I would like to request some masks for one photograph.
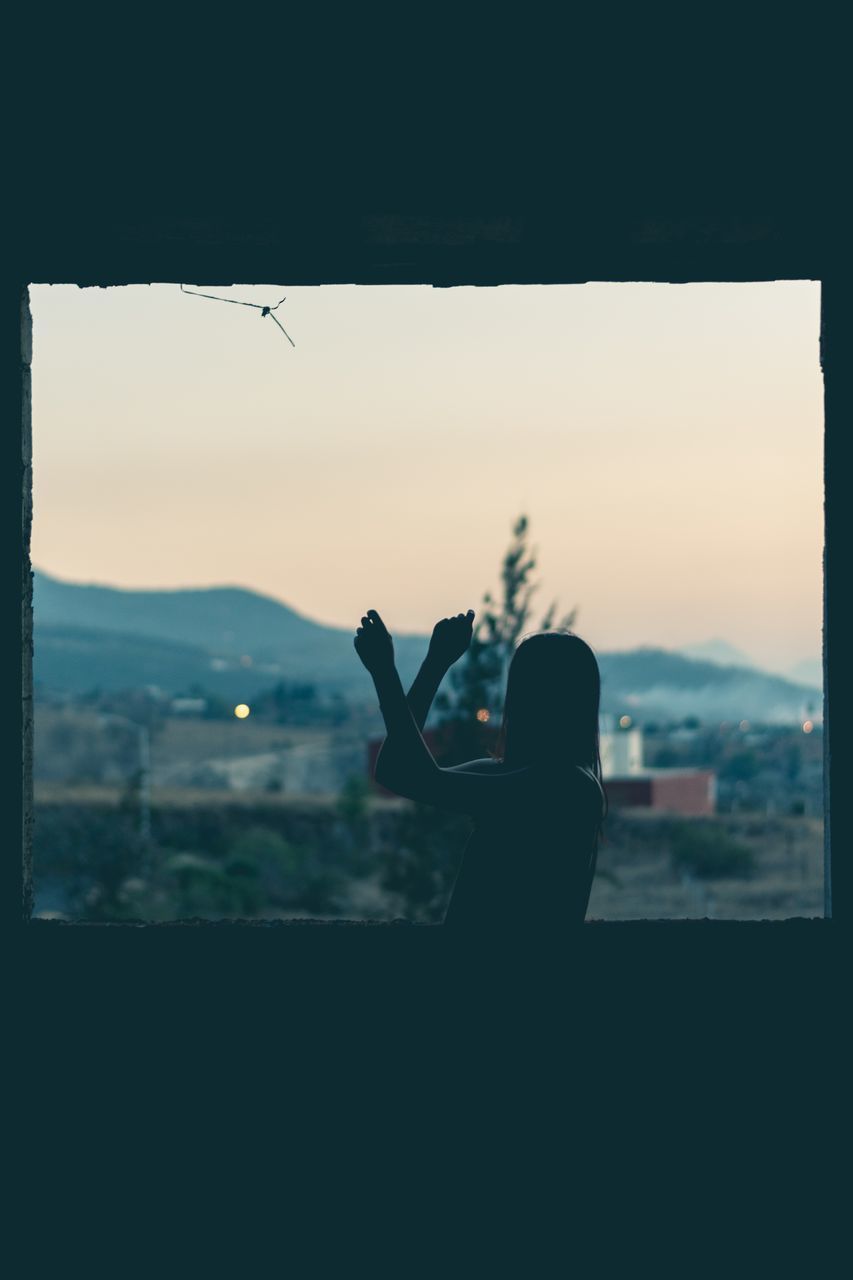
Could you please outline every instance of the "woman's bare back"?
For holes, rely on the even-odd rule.
[[[593,774],[576,766],[552,766],[526,768],[527,786],[510,788],[506,804],[497,804],[490,813],[475,817],[475,828],[467,844],[444,922],[451,928],[547,926],[582,922],[586,913],[594,871],[597,828],[601,814],[601,791]],[[500,761],[483,758],[458,767],[459,771],[488,774],[497,779],[507,769]]]

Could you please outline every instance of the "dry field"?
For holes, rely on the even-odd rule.
[[[328,741],[331,733],[327,727],[293,727],[252,719],[199,720],[193,717],[182,718],[175,716],[163,721],[151,738],[151,762],[153,767],[203,760],[211,756],[230,758]],[[35,751],[37,770],[41,756],[47,761],[56,754],[62,755],[74,750],[76,736],[92,735],[101,740],[105,752],[114,751],[113,739],[106,734],[109,727],[98,712],[87,708],[57,708],[37,704],[35,715]],[[120,726],[112,732],[122,734]]]
[[[712,820],[738,842],[753,851],[756,870],[748,880],[739,878],[700,880],[674,871],[666,847],[668,819],[654,814],[622,810],[617,816],[611,840],[602,846],[588,914],[588,919],[689,918],[772,920],[823,915],[823,821],[807,817],[766,817],[762,815],[721,815]]]
[[[723,815],[699,821],[712,826],[752,852],[755,864],[750,878],[699,879],[672,866],[669,841],[679,819],[637,810],[623,810],[613,813],[599,857],[599,866],[587,918],[609,920],[709,918],[713,919],[772,920],[823,915],[823,822],[809,817],[768,817],[758,814]],[[168,810],[230,812],[230,822],[245,809],[247,825],[257,824],[268,813],[270,825],[312,830],[317,823],[325,824],[338,799],[335,795],[290,796],[285,794],[158,788],[152,800],[165,816]],[[119,808],[123,794],[120,787],[37,782],[35,789],[37,824],[39,806],[80,806],[102,811]],[[375,877],[352,879],[350,899],[340,912],[351,918],[389,918],[400,913],[400,904],[386,901]],[[383,828],[393,844],[393,827],[407,802],[371,799],[366,803],[373,844]]]
[[[326,744],[331,738],[329,728],[292,727],[249,720],[241,721],[236,719],[203,721],[175,718],[167,720],[151,746],[152,766],[163,766],[212,757],[231,758],[307,745]]]

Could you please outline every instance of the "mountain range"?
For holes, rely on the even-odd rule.
[[[761,670],[760,665],[753,661],[746,653],[722,638],[717,637],[705,641],[681,646],[678,652],[690,657],[702,659],[724,666],[731,666]],[[813,658],[799,661],[786,671],[778,672],[794,682],[812,686],[816,690],[821,690],[823,682],[823,667],[821,658]]]
[[[34,574],[34,670],[37,688],[79,694],[94,688],[115,689],[150,684],[176,695],[196,683],[224,698],[247,701],[279,680],[313,682],[319,689],[356,698],[372,697],[372,683],[353,652],[351,630],[321,625],[274,598],[243,588],[231,586],[166,590],[135,590],[62,581],[38,570]],[[745,662],[722,660],[744,656],[715,640],[716,659],[649,647],[598,654],[602,677],[602,710],[617,714],[630,713],[641,719],[693,716],[706,720],[796,721],[806,714],[820,718],[820,692],[813,685],[761,671]],[[404,684],[412,680],[428,644],[427,635],[394,635],[397,662]]]

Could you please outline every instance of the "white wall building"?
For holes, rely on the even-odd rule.
[[[600,747],[603,775],[605,779],[612,777],[622,777],[643,772],[643,734],[639,727],[622,729],[602,729],[600,733]]]

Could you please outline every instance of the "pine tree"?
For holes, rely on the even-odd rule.
[[[509,663],[518,641],[531,626],[532,598],[540,585],[531,579],[536,563],[537,551],[528,547],[529,520],[521,514],[512,527],[512,541],[502,561],[500,600],[495,600],[491,593],[486,593],[470,646],[465,656],[450,672],[450,691],[439,695],[435,704],[440,713],[444,739],[449,743],[445,758],[465,758],[488,749],[499,716]],[[553,600],[536,630],[567,629],[573,627],[577,612],[576,607],[556,621],[558,605]],[[492,720],[492,728],[486,729],[486,719]]]

